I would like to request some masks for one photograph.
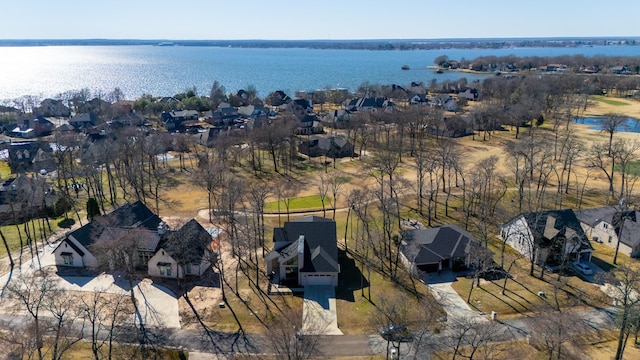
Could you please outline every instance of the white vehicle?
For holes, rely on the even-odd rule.
[[[585,275],[589,275],[593,274],[593,272],[591,268],[587,265],[583,263],[579,262],[577,262],[572,264],[574,270]]]

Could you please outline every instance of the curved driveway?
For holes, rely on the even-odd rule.
[[[170,328],[180,328],[178,302],[174,294],[168,289],[153,283],[149,278],[134,282],[134,293],[137,300],[142,317],[148,326]],[[121,294],[128,295],[130,289],[128,281],[123,278],[115,278],[110,274],[101,274],[95,277],[60,276],[52,272],[51,276],[56,277],[58,286],[61,290],[90,292],[99,291],[111,294]],[[55,259],[52,252],[57,244],[53,244],[45,247],[40,259],[42,267],[55,266]],[[15,268],[13,276],[20,274],[27,276],[37,268],[31,259],[19,267]],[[0,279],[0,284],[5,285],[10,274],[5,274]],[[0,311],[5,312],[6,310],[0,306]]]

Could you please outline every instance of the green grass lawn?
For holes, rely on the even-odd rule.
[[[593,96],[592,98],[597,101],[605,103],[610,105],[617,106],[626,106],[631,104],[624,102],[607,98],[603,96]]]
[[[23,245],[26,245],[27,237],[23,224],[19,224],[17,228],[15,225],[9,225],[1,226],[0,229],[12,253],[20,249],[21,241],[20,243],[21,236]],[[37,221],[35,225],[36,233],[36,238],[40,244],[42,230],[41,222]],[[53,232],[58,231],[58,223],[61,219],[49,219],[49,223]],[[6,250],[4,244],[0,244],[0,256],[4,256],[6,254]],[[46,224],[45,223],[44,230],[48,236],[51,234]],[[29,223],[29,230],[33,233],[33,229],[31,223]]]
[[[554,288],[558,275],[551,273],[545,273],[544,280],[528,275],[529,264],[527,259],[520,259],[510,271],[512,278],[508,279],[505,294],[501,294],[504,279],[491,281],[481,280],[481,288],[474,288],[471,297],[470,306],[474,309],[488,313],[494,311],[503,316],[512,316],[535,311],[541,306],[551,306],[555,305]],[[605,298],[596,285],[586,282],[575,276],[568,276],[562,280],[566,282],[557,293],[560,305],[564,307],[581,306],[608,306]],[[460,277],[451,285],[465,301],[468,296],[472,279]],[[538,294],[541,290],[547,295],[541,298]],[[535,274],[539,277],[540,269],[536,266]]]
[[[630,175],[635,176],[640,175],[640,161],[630,162],[626,169],[626,173]],[[615,170],[619,173],[621,169],[620,166],[616,165]]]
[[[5,179],[9,178],[11,174],[11,170],[7,162],[3,161],[4,162],[0,162],[0,177],[1,179]]]
[[[322,203],[319,195],[309,195],[295,198],[291,200],[289,208],[290,211],[301,210],[322,210]],[[278,204],[277,200],[272,202],[267,202],[265,205],[265,212],[278,212]],[[284,213],[286,210],[285,202],[282,199],[280,202],[280,212]],[[325,207],[327,208],[331,207],[331,202],[329,196],[325,200]]]

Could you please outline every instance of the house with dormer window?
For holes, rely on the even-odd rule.
[[[338,260],[336,225],[335,221],[326,218],[314,216],[306,216],[293,221],[285,222],[284,227],[274,229],[274,249],[265,257],[268,273],[272,276],[273,283],[284,284],[291,286],[303,286],[324,285],[337,286],[340,267]]]
[[[500,237],[503,241],[538,265],[556,266],[580,261],[589,263],[593,249],[575,213],[570,208],[561,210],[552,210],[522,214],[518,216],[501,226]]]
[[[171,230],[168,225],[139,201],[131,204],[126,204],[107,214],[97,218],[63,238],[53,252],[57,266],[97,268],[99,264],[96,256],[92,252],[94,244],[105,244],[129,236],[135,240],[135,265],[138,270],[145,271],[151,276],[178,278],[202,275],[216,259],[216,238],[219,233],[217,229],[206,230],[195,220],[191,220],[176,230]]]
[[[631,257],[640,257],[640,211],[634,210],[623,211],[617,207],[613,206],[605,207],[586,209],[575,211],[577,217],[580,221],[582,227],[588,237],[593,241],[603,243],[614,249],[618,248],[619,252],[623,253]]]

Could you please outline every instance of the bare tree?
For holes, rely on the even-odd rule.
[[[343,185],[347,184],[350,180],[350,177],[342,175],[337,174],[336,172],[332,172],[328,180],[329,185],[331,192],[332,198],[333,216],[333,220],[335,220],[336,214],[338,196]]]
[[[602,131],[608,133],[609,137],[608,148],[608,155],[612,157],[612,151],[613,137],[616,131],[619,131],[619,127],[624,125],[626,118],[620,114],[614,113],[608,113],[602,118],[600,118],[600,122],[602,129]]]
[[[79,308],[81,312],[80,316],[88,323],[90,334],[91,350],[95,360],[108,359],[112,359],[113,355],[114,341],[120,332],[119,327],[133,312],[132,305],[128,303],[126,295],[107,294],[96,289],[94,292],[88,295],[81,297]]]
[[[453,352],[452,359],[455,360],[458,356],[473,360],[479,351],[485,358],[494,351],[492,342],[500,340],[504,337],[504,329],[500,327],[500,323],[496,322],[489,322],[485,319],[481,319],[473,317],[457,317],[450,320],[447,331],[448,336],[444,339]]]
[[[442,308],[434,298],[430,296],[426,296],[419,299],[414,309],[413,314],[410,318],[409,324],[414,330],[412,344],[413,359],[418,359],[420,354],[432,352],[432,347],[438,340],[434,338],[435,331],[440,325],[440,321],[446,313],[443,312]]]
[[[322,206],[323,213],[323,217],[326,217],[326,210],[325,203],[327,199],[329,190],[328,176],[324,175],[326,174],[321,174],[320,177],[320,181],[318,185],[318,195],[319,195]]]
[[[276,188],[276,192],[278,196],[278,212],[280,215],[280,201],[285,206],[287,217],[287,221],[290,221],[290,211],[291,201],[295,198],[299,191],[298,183],[295,180],[289,179],[287,181],[283,181],[278,184]]]
[[[303,332],[303,326],[311,323],[313,319],[303,319],[303,315],[301,309],[286,305],[282,312],[277,314],[272,314],[272,318],[267,324],[270,336],[268,338],[270,344],[278,359],[301,360],[310,358],[319,354],[317,348],[318,336],[314,335],[307,336],[304,332],[308,331],[312,334],[323,328],[326,324],[313,324],[314,329],[307,328]]]
[[[577,335],[586,330],[583,321],[571,311],[560,311],[556,309],[547,308],[537,311],[529,320],[532,332],[531,333],[534,340],[543,345],[547,352],[548,360],[557,359],[562,359],[562,350],[565,343],[577,341]]]
[[[408,297],[403,293],[388,294],[384,293],[378,295],[377,308],[379,311],[371,315],[372,326],[377,331],[379,331],[387,343],[387,359],[391,355],[391,346],[395,351],[396,356],[400,359],[400,344],[411,339],[411,335],[407,327],[410,320],[410,311],[411,307]]]
[[[630,142],[623,140],[619,140],[615,142],[612,152],[612,155],[617,158],[616,164],[620,173],[621,181],[620,198],[624,197],[626,193],[629,193],[628,189],[629,185],[626,180],[629,167],[633,162],[637,160],[637,153],[640,148],[640,143],[636,141]]]
[[[270,189],[266,183],[259,182],[250,187],[248,197],[252,213],[252,218],[254,226],[254,235],[258,242],[256,245],[256,252],[258,247],[262,247],[262,255],[265,256],[265,221],[264,214],[265,202],[271,193]]]
[[[605,144],[601,143],[597,143],[592,145],[589,151],[589,158],[592,166],[601,170],[607,178],[609,183],[609,194],[612,195],[614,194],[614,176],[617,157],[609,155],[611,150],[607,148]]]
[[[475,284],[476,287],[480,287],[480,278],[486,275],[494,269],[493,253],[488,248],[477,245],[475,245],[468,251],[469,262],[473,270],[473,277],[467,299],[467,303],[470,303],[472,292]]]
[[[607,285],[607,292],[614,300],[614,302],[617,306],[618,318],[620,330],[619,329],[618,341],[615,358],[617,360],[622,360],[627,341],[632,329],[633,319],[632,314],[634,310],[640,303],[640,297],[637,295],[640,290],[640,272],[624,264],[609,273],[600,273],[603,275],[598,275]]]
[[[51,332],[53,332],[53,336],[51,336],[51,360],[59,360],[63,358],[63,354],[75,344],[83,339],[83,328],[78,331],[74,328],[74,322],[79,316],[79,312],[76,305],[78,300],[77,297],[65,291],[56,289],[53,294],[49,294],[46,303],[46,309],[51,316],[50,325]]]
[[[122,273],[128,282],[129,288],[129,294],[134,311],[138,333],[138,342],[140,350],[143,352],[147,351],[149,347],[153,348],[154,344],[152,333],[148,327],[139,307],[139,302],[135,295],[135,290],[134,282],[136,275],[136,267],[139,263],[139,249],[141,245],[149,236],[153,236],[150,232],[139,229],[132,229],[125,231],[119,231],[115,228],[114,231],[105,231],[106,235],[103,233],[98,241],[91,246],[91,252],[96,255],[98,263],[98,268],[107,271],[114,271]],[[103,224],[107,228],[110,224]],[[99,221],[103,218],[100,218],[94,221]]]
[[[34,344],[39,359],[43,359],[44,355],[43,349],[44,345],[45,324],[43,322],[44,313],[41,311],[45,309],[47,298],[55,293],[56,287],[53,280],[46,272],[38,271],[31,276],[23,275],[15,277],[8,287],[9,297],[15,301],[17,309],[26,311],[29,316],[32,323],[30,327],[32,332],[29,334]]]

